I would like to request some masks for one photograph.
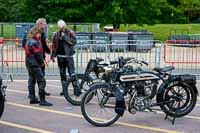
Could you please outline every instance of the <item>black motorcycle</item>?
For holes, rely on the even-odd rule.
[[[152,111],[152,112],[156,109],[155,106],[160,106],[161,110],[166,114],[166,118],[170,116],[173,117],[173,124],[175,119],[175,118],[182,117],[186,115],[192,111],[196,103],[197,99],[198,92],[196,86],[196,77],[192,75],[172,75],[171,73],[175,68],[172,66],[161,68],[155,68],[151,71],[142,69],[141,65],[148,65],[148,63],[144,61],[139,60],[135,58],[125,58],[121,57],[116,61],[111,61],[111,64],[118,64],[118,67],[111,70],[105,68],[105,72],[103,78],[105,82],[93,84],[89,89],[84,95],[82,99],[81,108],[82,113],[85,119],[90,123],[96,126],[108,126],[112,124],[119,119],[120,116],[123,116],[125,110],[127,110],[132,114],[141,111]],[[139,64],[140,65],[134,68],[129,63]]]
[[[69,78],[67,81],[64,91],[64,96],[67,101],[73,105],[78,105],[78,107],[81,103],[81,99],[84,93],[88,90],[90,85],[94,84],[95,82],[99,82],[100,77],[100,73],[104,72],[103,67],[108,65],[105,63],[101,63],[100,65],[100,62],[104,61],[104,60],[100,58],[95,58],[97,59],[90,59],[88,63],[84,73],[82,74],[77,74],[74,76]],[[81,90],[81,94],[80,95],[76,95],[75,93],[75,87],[77,87],[76,89],[80,89]],[[90,75],[94,74],[93,75],[93,76]]]
[[[4,111],[5,95],[5,93],[7,86],[3,85],[3,81],[1,77],[0,75],[0,119]]]

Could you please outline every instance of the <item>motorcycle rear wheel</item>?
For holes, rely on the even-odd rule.
[[[158,103],[168,101],[175,101],[167,104],[161,104],[160,107],[163,112],[170,116],[175,117],[182,117],[188,114],[192,111],[196,104],[197,99],[197,95],[192,86],[179,83],[175,83],[167,88],[159,94],[157,96],[157,101]]]

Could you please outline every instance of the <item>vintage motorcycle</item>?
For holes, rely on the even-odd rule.
[[[172,123],[174,124],[175,118],[182,117],[186,115],[192,111],[195,106],[197,99],[198,92],[196,86],[196,76],[186,74],[182,75],[173,75],[172,72],[175,68],[172,66],[161,68],[155,68],[152,70],[146,70],[142,69],[142,65],[148,65],[148,63],[142,60],[135,58],[126,58],[120,57],[118,60],[109,62],[112,64],[118,64],[118,67],[113,68],[109,66],[104,67],[105,72],[103,78],[105,82],[92,84],[89,89],[84,95],[82,99],[81,106],[81,110],[84,117],[87,121],[93,125],[98,126],[108,126],[112,124],[118,120],[123,115],[125,110],[128,110],[131,114],[135,114],[140,111],[154,111],[154,106],[160,106],[161,111],[165,113],[167,117],[171,116],[173,119]],[[135,69],[130,63],[136,64],[137,66]]]

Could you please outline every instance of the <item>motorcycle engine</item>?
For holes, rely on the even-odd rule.
[[[145,96],[145,82],[143,81],[136,81],[134,86],[137,91],[137,96]]]
[[[156,95],[157,89],[157,82],[155,81],[150,80],[146,81],[140,81],[130,82],[126,83],[126,88],[127,88],[129,92],[133,90],[136,90],[137,92],[137,96],[140,97],[149,97],[151,99]]]
[[[133,94],[132,95],[131,100],[129,102],[129,112],[133,114],[137,113],[135,112],[137,111],[141,111],[148,107],[152,104],[152,100],[156,94],[157,92],[157,82],[150,80],[146,81],[138,81],[130,83],[127,84],[129,89],[128,90],[132,89],[130,90],[135,93]]]

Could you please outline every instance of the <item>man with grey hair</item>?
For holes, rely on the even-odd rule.
[[[73,56],[75,53],[74,46],[76,43],[76,38],[74,33],[72,30],[68,30],[66,27],[66,23],[62,20],[59,20],[57,23],[57,25],[59,29],[59,31],[54,34],[52,44],[52,55],[51,57],[54,62],[54,57],[57,57],[58,65],[60,71],[60,75],[61,79],[62,89],[63,89],[60,95],[63,95],[63,91],[64,90],[66,86],[65,87],[67,78],[66,75],[66,68],[68,68],[68,72],[70,77],[75,76],[75,69]],[[72,83],[75,89],[76,84],[74,83]]]
[[[35,26],[39,27],[42,31],[41,37],[40,40],[42,44],[42,47],[44,52],[43,53],[43,57],[45,61],[45,53],[50,54],[51,51],[50,50],[48,46],[47,47],[46,38],[47,38],[45,32],[45,30],[47,26],[46,19],[44,18],[40,18],[36,21],[36,25]],[[35,86],[36,80],[34,79],[29,79],[28,86],[28,88],[35,88]],[[25,33],[22,41],[22,46],[24,47],[27,41],[27,33]],[[43,65],[41,69],[42,69],[43,75],[45,75],[45,65]],[[32,95],[30,89],[29,90],[29,97],[28,95],[29,99],[31,95]],[[45,95],[48,96],[51,94],[45,91]],[[31,89],[34,90],[36,89]]]

